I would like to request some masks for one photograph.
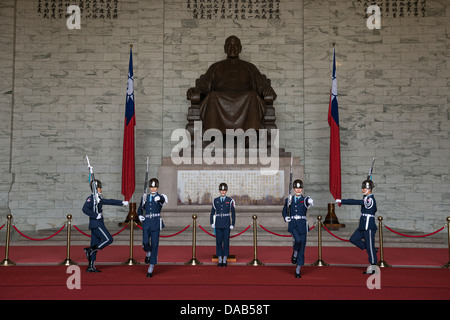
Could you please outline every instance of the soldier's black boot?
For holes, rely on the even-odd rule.
[[[96,269],[94,265],[94,261],[91,260],[89,263],[88,267],[86,271],[87,272],[95,272],[93,273],[101,272],[100,270]]]
[[[91,247],[84,248],[84,251],[85,253],[89,263],[91,262],[91,259],[92,253],[96,252],[98,249],[97,245],[95,245]]]
[[[293,264],[297,264],[297,257],[298,251],[297,254],[295,250],[294,250],[291,257],[291,263]]]

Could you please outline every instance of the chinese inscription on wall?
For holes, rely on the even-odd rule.
[[[218,188],[220,183],[225,182],[228,186],[228,190],[227,195],[234,199],[237,205],[282,205],[285,198],[284,170],[279,170],[275,175],[261,175],[260,170],[179,170],[177,173],[177,184],[178,188],[177,205],[211,205],[213,198],[220,196]]]
[[[363,4],[365,13],[368,7],[372,5],[377,5],[380,9],[382,17],[391,17],[395,18],[400,17],[426,17],[426,0],[378,0],[374,1],[366,0],[357,0],[357,3]]]
[[[194,19],[237,19],[241,20],[252,19],[280,19],[280,0],[185,0],[187,9],[191,12]]]
[[[71,5],[75,5],[79,6],[82,18],[101,19],[118,19],[118,6],[119,0],[35,0],[37,9],[38,15],[44,18],[53,19],[63,19],[67,18],[69,14],[66,13],[67,8]]]

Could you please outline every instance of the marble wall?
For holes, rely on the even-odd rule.
[[[357,0],[334,1],[328,0],[266,1],[279,6],[279,16],[272,18],[263,17],[229,18],[196,16],[192,9],[193,0],[122,0],[105,2],[117,5],[117,18],[81,16],[81,29],[68,30],[65,17],[46,17],[37,7],[53,0],[7,0],[0,3],[1,31],[0,65],[1,157],[0,207],[2,214],[12,213],[18,227],[40,229],[60,226],[70,212],[78,224],[86,222],[80,208],[89,193],[85,157],[88,153],[97,176],[103,181],[105,197],[120,198],[124,108],[130,43],[133,47],[136,111],[136,201],[140,197],[145,171],[145,156],[150,155],[150,175],[156,175],[163,157],[168,157],[175,143],[170,138],[174,129],[185,128],[188,104],[186,92],[211,63],[224,58],[223,45],[225,38],[232,34],[240,36],[243,46],[242,59],[250,61],[269,77],[278,96],[275,105],[281,146],[301,159],[305,173],[305,191],[316,200],[312,215],[326,213],[326,204],[332,200],[328,190],[329,129],[327,121],[333,42],[336,50],[341,133],[342,187],[344,198],[360,197],[360,184],[367,174],[372,157],[376,157],[374,176],[379,213],[391,227],[425,231],[435,230],[445,223],[449,184],[449,89],[450,62],[449,51],[450,5],[444,0],[422,1],[421,15],[393,16],[392,12],[384,12],[379,30],[367,29],[365,8],[369,1]],[[355,221],[358,217],[359,208],[342,206],[336,212],[341,221]],[[108,208],[108,219],[119,220],[126,216],[125,208]],[[386,10],[386,0],[379,0],[379,4]],[[252,2],[240,0],[237,4]]]

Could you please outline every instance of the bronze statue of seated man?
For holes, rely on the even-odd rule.
[[[196,87],[190,88],[187,92],[187,100],[198,101],[204,131],[213,127],[225,134],[227,129],[253,129],[257,130],[266,128],[264,119],[268,103],[273,110],[271,103],[276,99],[276,94],[270,84],[270,80],[260,73],[256,66],[239,58],[242,47],[239,37],[231,36],[226,39],[224,47],[227,58],[211,65],[205,74],[197,80]]]

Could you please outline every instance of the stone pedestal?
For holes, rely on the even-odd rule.
[[[328,203],[328,207],[327,205],[328,211],[326,217],[323,223],[329,230],[338,230],[345,227],[345,224],[341,224],[338,219],[335,213],[335,204],[333,203]]]
[[[166,225],[184,226],[191,223],[191,218],[194,213],[198,215],[199,225],[207,226],[211,225],[209,220],[212,200],[220,195],[218,188],[219,184],[223,182],[228,184],[228,195],[236,201],[237,225],[244,226],[251,224],[253,214],[257,214],[259,222],[264,221],[264,224],[272,226],[286,226],[280,214],[289,190],[290,167],[291,159],[290,154],[281,151],[276,170],[266,171],[261,164],[249,164],[247,160],[245,164],[208,164],[204,161],[200,164],[185,164],[175,165],[170,158],[164,158],[163,162],[158,171],[158,178],[160,182],[159,192],[168,195],[168,202],[164,207],[162,212]],[[293,157],[293,179],[304,179],[303,167],[298,157]]]

